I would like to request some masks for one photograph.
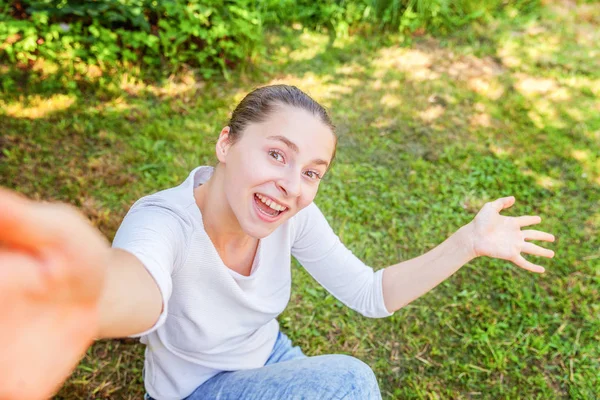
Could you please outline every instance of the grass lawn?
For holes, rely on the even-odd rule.
[[[293,267],[293,291],[289,306],[279,318],[282,329],[309,355],[347,352],[365,361],[375,370],[385,399],[505,398],[544,399],[560,398],[593,399],[600,396],[600,47],[600,7],[565,3],[547,6],[539,16],[497,21],[486,27],[475,26],[444,39],[416,36],[410,45],[401,45],[396,37],[376,39],[339,38],[331,45],[328,36],[296,31],[269,36],[271,54],[253,72],[229,81],[200,82],[187,73],[156,86],[124,78],[117,85],[75,90],[31,83],[0,97],[0,183],[35,198],[66,201],[77,205],[111,239],[128,208],[138,197],[180,183],[194,166],[214,163],[214,143],[231,110],[252,87],[279,82],[297,85],[330,108],[340,136],[337,161],[322,185],[316,201],[344,243],[375,270],[414,257],[435,246],[472,218],[485,201],[515,194],[517,202],[506,215],[540,214],[544,219],[539,228],[556,234],[555,260],[529,258],[548,268],[544,275],[529,273],[503,261],[478,258],[430,293],[385,319],[367,319],[350,310],[326,292],[296,263]],[[142,379],[143,346],[132,340],[97,341],[56,398],[72,399],[103,398],[140,399],[144,391]]]

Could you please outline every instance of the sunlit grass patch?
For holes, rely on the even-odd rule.
[[[33,119],[42,118],[47,116],[54,112],[68,110],[77,100],[75,95],[56,94],[47,98],[37,95],[18,100],[20,101],[0,102],[0,107],[7,116],[17,118],[24,118]]]

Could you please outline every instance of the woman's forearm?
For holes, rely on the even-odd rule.
[[[472,226],[468,224],[461,228],[437,247],[418,257],[390,266],[383,271],[383,292],[385,305],[389,311],[393,312],[410,303],[438,285],[475,257],[470,238]]]

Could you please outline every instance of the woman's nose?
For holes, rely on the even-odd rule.
[[[293,172],[288,174],[280,179],[277,183],[279,190],[283,192],[286,197],[299,197],[301,193],[301,179],[298,173]]]

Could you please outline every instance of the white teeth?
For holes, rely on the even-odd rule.
[[[268,198],[257,193],[256,195],[259,199],[262,202],[271,208],[277,211],[282,211],[286,210],[286,207],[280,205]]]

